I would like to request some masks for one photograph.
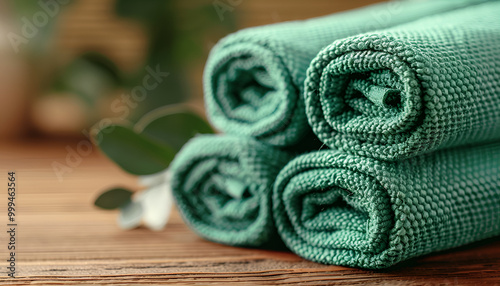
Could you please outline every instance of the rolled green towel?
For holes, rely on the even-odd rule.
[[[378,4],[347,12],[301,21],[295,21],[245,29],[230,35],[219,42],[212,50],[206,64],[204,75],[204,89],[207,113],[214,126],[225,133],[254,137],[267,143],[278,146],[302,145],[312,133],[306,118],[303,99],[304,82],[309,64],[321,49],[336,40],[361,33],[409,22],[425,16],[451,10],[482,1],[474,0],[434,0],[432,1],[396,1]]]
[[[276,226],[284,242],[292,251],[305,258],[322,263],[375,269],[387,267],[412,257],[455,247],[500,234],[500,142],[471,148],[458,147],[454,149],[443,150],[398,162],[381,161],[330,150],[321,151],[300,156],[289,163],[278,175],[273,196],[273,209]]]
[[[274,244],[278,245],[281,241],[274,227],[271,211],[271,200],[273,184],[278,173],[291,157],[286,153],[251,139],[226,136],[207,135],[194,138],[184,146],[171,165],[172,177],[172,190],[181,214],[188,225],[201,236],[209,240],[230,245],[261,247],[270,247]]]
[[[426,18],[390,29],[364,34],[336,41],[319,53],[310,66],[305,84],[305,96],[307,116],[314,132],[322,142],[331,147],[360,155],[386,160],[397,160],[407,158],[442,148],[493,140],[500,137],[500,3],[496,1],[481,4]]]

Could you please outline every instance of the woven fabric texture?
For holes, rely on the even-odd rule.
[[[171,165],[172,177],[172,190],[181,214],[188,225],[201,236],[212,241],[231,245],[259,247],[263,246],[268,247],[277,242],[281,242],[274,227],[271,212],[271,204],[272,188],[276,177],[280,169],[291,159],[288,154],[251,139],[226,136],[206,135],[194,138],[184,146]]]
[[[425,18],[393,28],[359,35],[336,41],[319,53],[308,70],[305,85],[305,100],[308,120],[318,138],[328,146],[359,155],[386,160],[397,160],[407,158],[442,148],[494,140],[500,137],[500,2],[493,1]]]
[[[273,196],[273,208],[276,226],[283,240],[290,249],[304,258],[323,263],[375,269],[388,267],[409,258],[462,245],[500,234],[500,142],[468,148],[460,147],[438,151],[398,162],[388,162],[344,153],[340,151],[325,150],[300,156],[289,163],[278,175]]]
[[[355,10],[302,21],[295,21],[245,29],[230,35],[219,42],[212,50],[206,65],[204,75],[204,89],[207,114],[214,126],[225,133],[254,137],[269,144],[278,146],[307,145],[312,133],[306,118],[303,98],[304,82],[309,64],[321,49],[338,39],[378,29],[390,27],[415,20],[425,16],[455,9],[481,1],[467,0],[455,1],[443,0],[433,1],[399,1],[374,5]]]

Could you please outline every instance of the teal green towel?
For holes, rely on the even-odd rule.
[[[179,209],[186,223],[201,236],[209,240],[230,245],[261,247],[270,247],[281,242],[274,228],[271,211],[271,204],[272,188],[276,177],[280,169],[291,159],[288,154],[251,139],[226,136],[206,135],[194,138],[184,146],[171,165],[172,177],[172,190]]]
[[[314,132],[322,142],[331,147],[356,154],[386,160],[399,160],[443,148],[500,139],[500,3],[496,1],[481,4],[426,18],[393,28],[364,34],[336,41],[319,53],[310,66],[305,84],[305,96],[307,116]]]
[[[459,147],[453,149],[443,150],[397,162],[381,161],[330,150],[321,151],[300,156],[289,163],[278,175],[273,193],[273,208],[276,226],[285,244],[293,251],[304,258],[323,263],[375,269],[388,267],[409,258],[462,245],[500,234],[500,143],[469,148]]]
[[[204,89],[207,113],[214,126],[225,133],[254,137],[269,144],[278,146],[307,145],[312,132],[307,122],[303,100],[304,82],[309,64],[321,49],[338,39],[378,29],[390,27],[415,20],[425,16],[455,9],[482,1],[468,0],[434,0],[432,1],[397,1],[379,4],[351,11],[303,21],[295,21],[245,29],[224,38],[212,50],[206,64],[204,75]]]

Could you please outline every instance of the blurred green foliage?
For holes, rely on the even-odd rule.
[[[99,98],[112,95],[112,91],[118,89],[130,92],[134,87],[141,86],[147,73],[146,67],[157,68],[170,74],[153,89],[148,90],[146,99],[136,106],[127,120],[136,121],[148,112],[158,107],[188,100],[191,92],[186,74],[187,67],[203,59],[206,55],[208,42],[212,42],[235,28],[234,15],[229,15],[221,22],[211,0],[184,1],[180,0],[115,0],[114,12],[117,16],[135,21],[143,27],[148,39],[145,61],[137,70],[130,72],[120,71],[109,58],[91,49],[76,58],[66,66],[53,71],[52,79],[45,77],[50,83],[49,90],[65,94],[73,94],[78,96],[92,108],[103,102]],[[39,27],[35,25],[37,30],[36,37],[31,38],[27,44],[22,46],[24,55],[31,58],[41,58],[46,57],[56,34],[58,20],[61,14],[75,2],[85,0],[41,0],[37,1],[15,0],[7,0],[8,4],[15,13],[15,20],[24,25],[24,20],[33,21],[37,13],[47,12],[43,5],[49,5],[54,13],[48,13],[49,20],[47,24]],[[56,7],[57,1],[65,2]]]
[[[95,200],[94,204],[100,208],[110,210],[116,209],[124,206],[130,203],[133,192],[129,190],[122,188],[114,188],[102,194]]]

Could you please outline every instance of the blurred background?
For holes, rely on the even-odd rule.
[[[0,4],[0,94],[0,141],[27,140],[34,138],[80,138],[92,133],[92,127],[102,119],[135,121],[150,110],[169,104],[186,103],[203,114],[202,74],[204,63],[212,46],[225,35],[242,28],[291,20],[304,19],[359,7],[381,1],[373,0],[339,1],[323,0],[309,0],[306,5],[301,0],[183,0],[2,0]]]

